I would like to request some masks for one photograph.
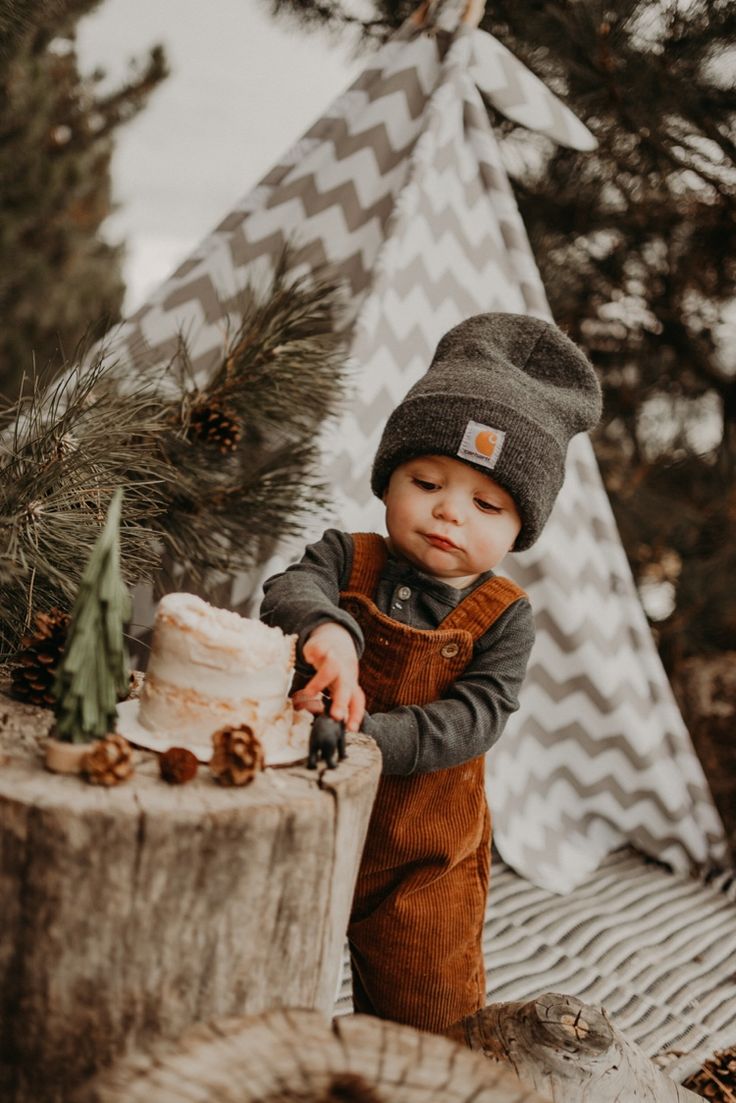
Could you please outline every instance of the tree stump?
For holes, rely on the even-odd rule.
[[[109,790],[77,778],[50,774],[42,767],[42,749],[52,714],[0,696],[0,898],[3,902],[0,929],[0,1098],[6,1103],[54,1103],[68,1098],[69,1089],[128,1049],[158,1037],[178,1037],[189,1025],[221,1016],[255,1013],[276,1007],[301,1006],[331,1014],[359,858],[380,773],[380,752],[367,736],[350,738],[347,759],[332,771],[292,767],[266,771],[246,788],[223,788],[201,767],[195,781],[171,787],[159,779],[156,755],[140,752],[133,779]]]
[[[419,1032],[404,1026],[360,1015],[337,1018],[330,1029],[313,1011],[291,1010],[272,1012],[258,1018],[221,1021],[190,1030],[177,1044],[157,1044],[149,1053],[130,1056],[83,1087],[74,1097],[74,1103],[472,1103],[549,1103],[550,1098],[521,1083],[512,1071],[442,1037]]]
[[[493,1059],[511,1064],[520,1077],[553,1099],[573,1103],[696,1103],[702,1098],[676,1083],[664,1073],[632,1042],[613,1026],[604,1010],[587,1005],[572,996],[548,992],[526,1003],[509,1002],[489,1005],[449,1029],[448,1036]]]

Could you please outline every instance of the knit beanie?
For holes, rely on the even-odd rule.
[[[463,461],[489,475],[511,495],[523,522],[513,550],[527,550],[539,537],[563,482],[567,446],[573,434],[593,428],[601,415],[601,390],[593,368],[581,350],[553,324],[527,315],[492,313],[472,316],[443,335],[429,368],[388,418],[373,464],[371,483],[373,493],[382,498],[393,469],[418,455],[446,455]]]

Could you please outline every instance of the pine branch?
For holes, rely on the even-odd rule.
[[[157,454],[155,441],[170,429],[165,408],[145,386],[121,398],[113,362],[106,365],[101,351],[88,369],[77,363],[46,391],[43,379],[32,380],[27,393],[7,409],[12,421],[0,444],[0,653],[13,653],[36,608],[44,611],[56,606],[68,610],[77,591],[82,567],[91,552],[115,488],[128,486],[122,522],[122,542],[126,576],[132,582],[153,577],[160,555],[151,521],[164,507],[163,484],[176,476]]]
[[[178,388],[179,396],[171,403],[173,429],[164,445],[167,462],[178,472],[178,481],[155,524],[170,557],[198,585],[206,589],[209,574],[248,569],[257,561],[263,542],[298,532],[308,516],[323,509],[328,496],[317,474],[319,458],[316,440],[326,421],[336,414],[344,394],[344,339],[339,336],[342,290],[329,278],[294,277],[289,270],[295,255],[288,248],[277,261],[270,287],[259,291],[250,286],[241,296],[239,314],[232,316],[220,363],[205,386],[195,386],[187,342],[181,336],[178,350],[166,373],[167,386]]]
[[[336,412],[343,394],[344,341],[335,335],[340,325],[341,292],[329,279],[294,278],[288,271],[294,255],[288,251],[279,261],[270,286],[245,291],[239,315],[232,315],[219,366],[208,385],[195,385],[187,343],[182,339],[172,362],[160,368],[129,366],[125,377],[137,376],[133,389],[101,350],[88,368],[75,363],[47,390],[39,379],[6,412],[12,423],[0,441],[0,655],[12,655],[36,611],[69,610],[79,585],[81,568],[90,554],[116,488],[125,487],[121,527],[123,573],[129,584],[156,579],[163,553],[183,578],[205,590],[224,574],[249,568],[258,560],[264,544],[299,531],[306,518],[323,509],[328,495],[318,476],[319,456],[316,440],[326,420]]]

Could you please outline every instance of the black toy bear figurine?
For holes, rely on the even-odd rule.
[[[345,727],[343,722],[335,720],[323,714],[315,716],[310,732],[309,751],[307,765],[308,769],[315,769],[320,758],[326,763],[327,768],[334,769],[338,761],[342,761],[346,757],[345,738]]]

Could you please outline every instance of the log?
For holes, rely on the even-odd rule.
[[[630,1041],[613,1025],[604,1009],[589,1006],[572,996],[555,993],[547,993],[525,1003],[510,1002],[489,1005],[450,1028],[446,1035],[497,1061],[510,1063],[520,1077],[554,1099],[574,1103],[699,1103],[701,1097],[677,1084],[657,1067],[636,1044]]]
[[[309,771],[299,766],[265,771],[244,789],[220,787],[203,766],[194,782],[171,787],[159,779],[156,755],[138,752],[134,778],[112,789],[90,785],[80,778],[50,774],[41,764],[51,713],[0,697],[0,1024],[0,1098],[6,1103],[58,1103],[77,1084],[125,1050],[157,1037],[176,1038],[194,1022],[299,1005],[331,1015],[357,868],[380,770],[380,752],[365,735],[349,739],[347,759],[334,770]]]
[[[129,1056],[82,1088],[74,1097],[74,1103],[295,1103],[469,1103],[547,1103],[550,1099],[523,1085],[510,1070],[444,1038],[420,1032],[404,1026],[361,1015],[340,1017],[329,1028],[317,1013],[301,1010],[279,1010],[254,1018],[219,1021],[190,1030],[177,1044],[157,1043],[148,1053]]]

